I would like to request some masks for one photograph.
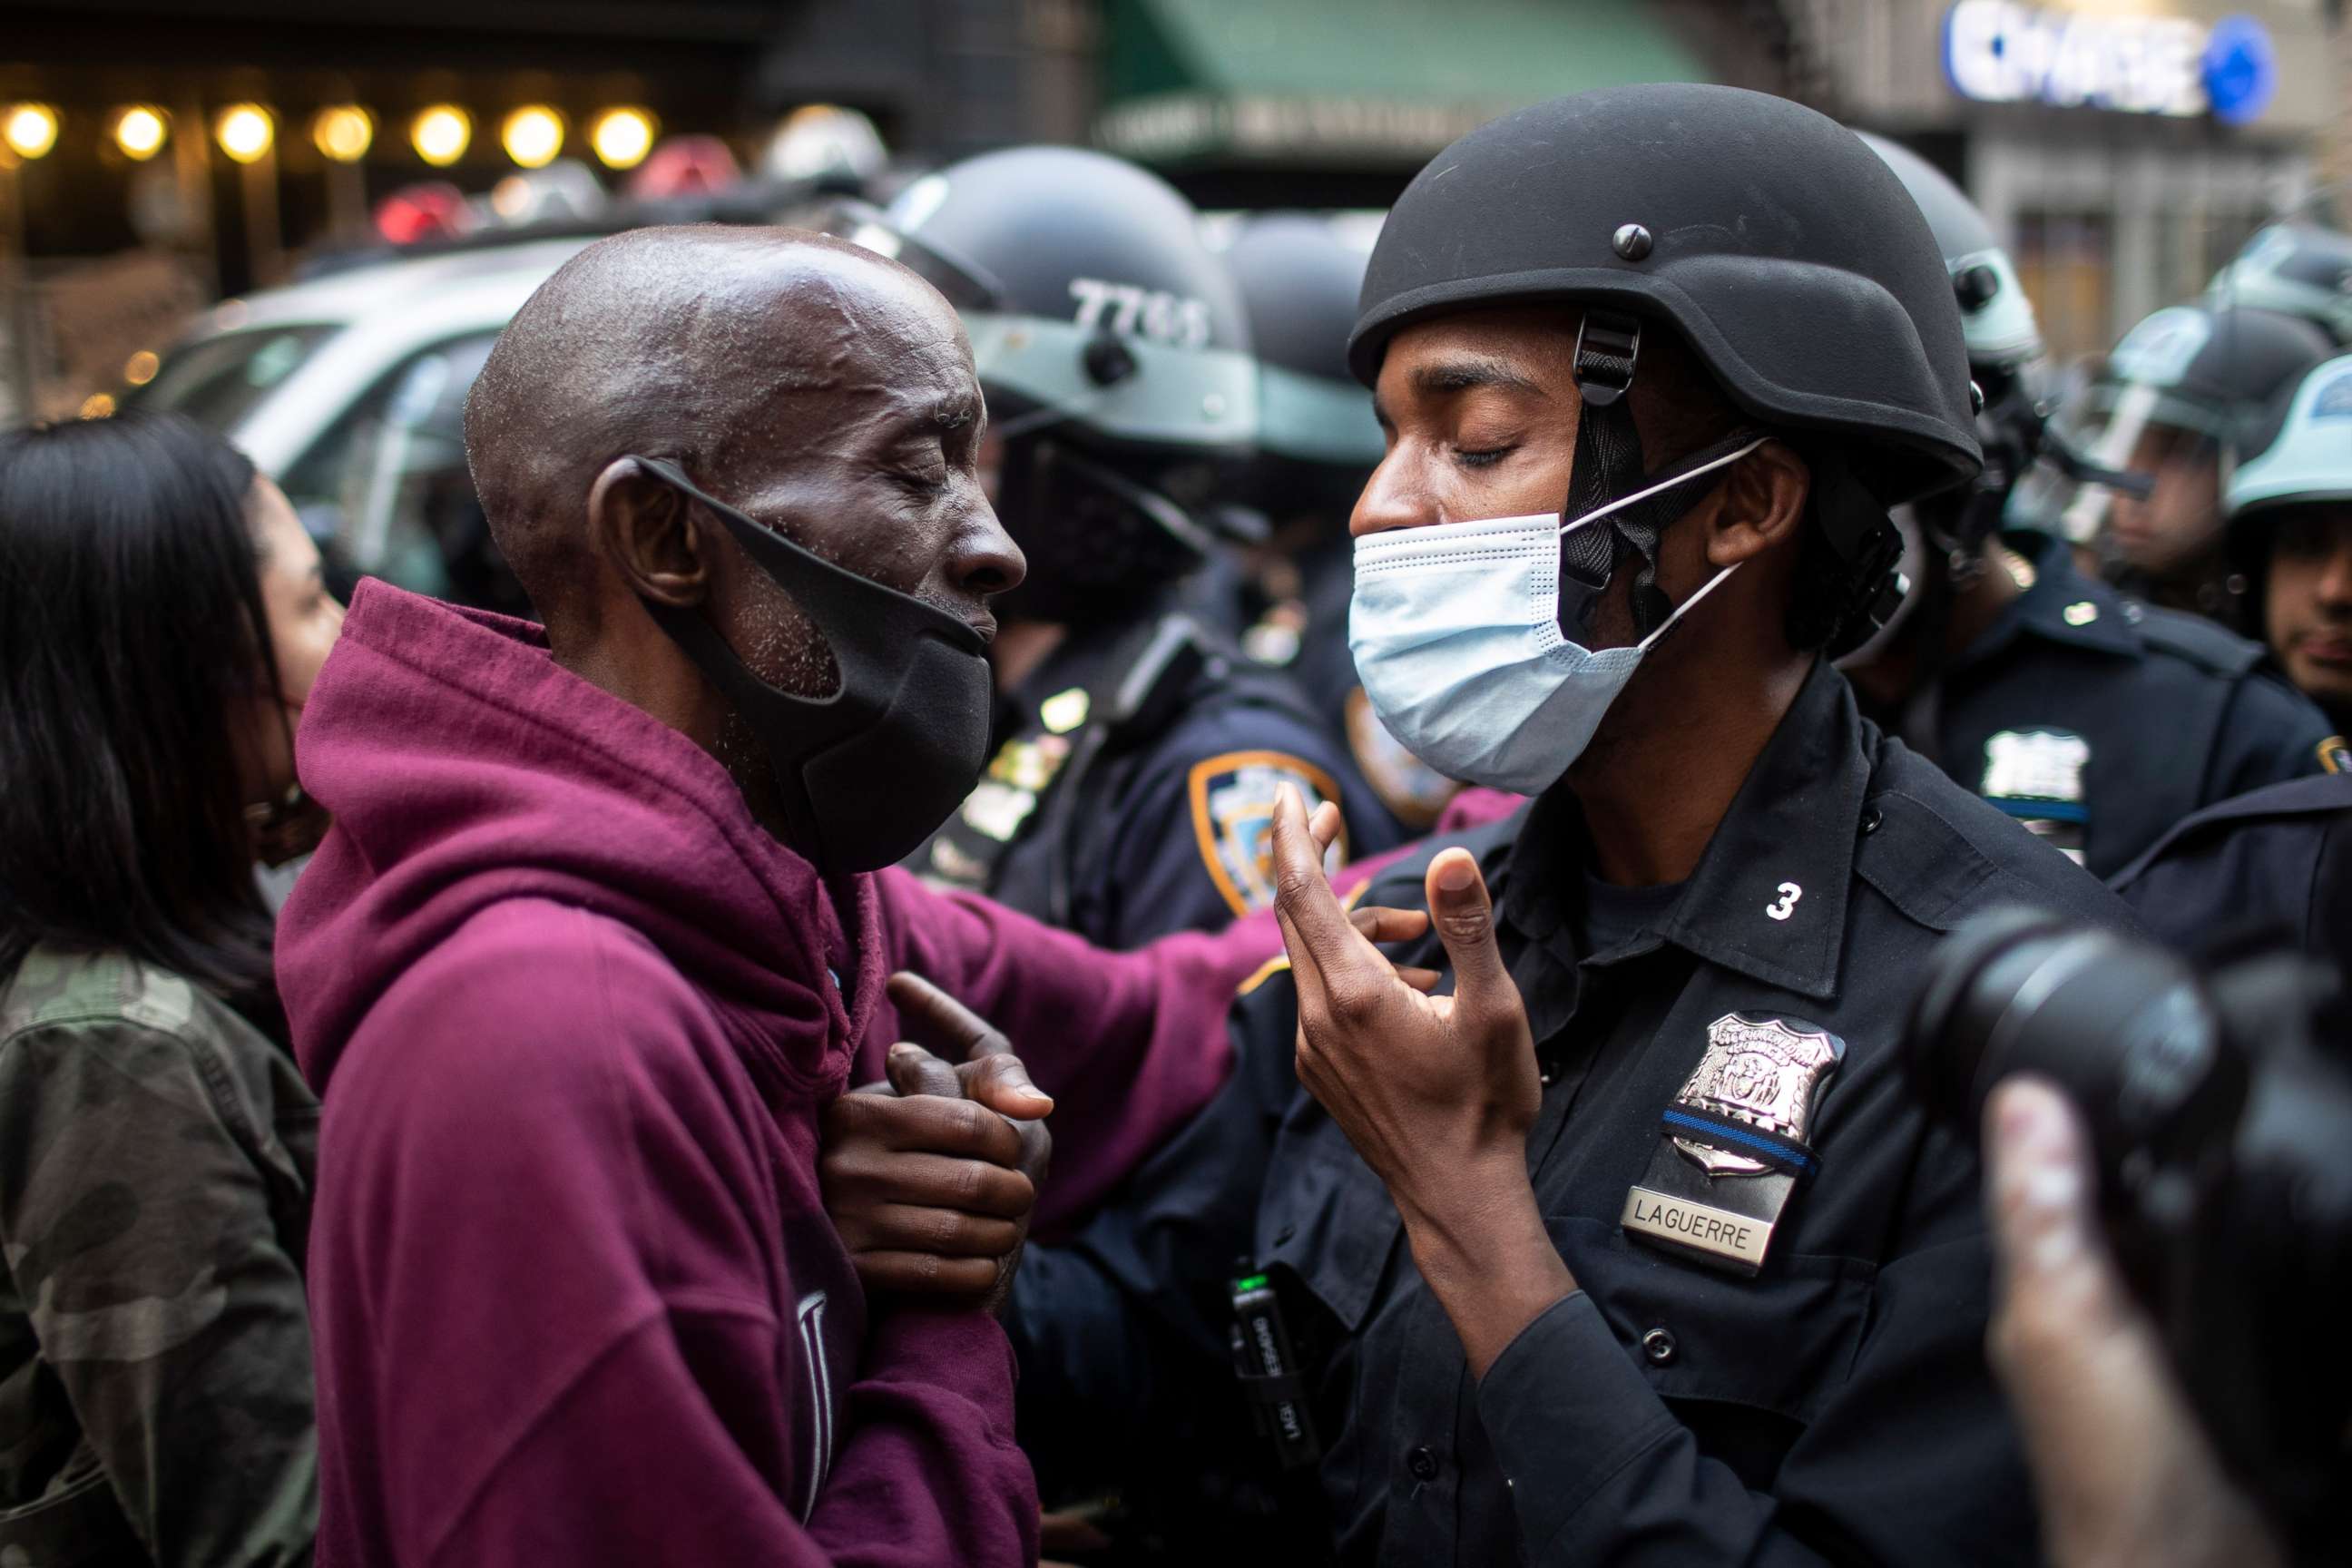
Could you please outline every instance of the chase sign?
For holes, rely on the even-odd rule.
[[[2276,89],[2276,58],[2268,32],[2250,16],[2231,16],[2212,25],[2161,16],[2077,14],[2001,0],[1960,0],[1946,14],[1942,61],[1953,89],[1964,98],[1988,102],[2027,102],[2180,117],[2210,114],[2226,124],[2244,124],[2260,118]]]

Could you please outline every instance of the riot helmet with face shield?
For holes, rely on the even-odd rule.
[[[940,288],[962,317],[989,407],[999,515],[1030,563],[1027,580],[1001,602],[1004,616],[1073,624],[1117,622],[1214,549],[1223,518],[1211,505],[1223,479],[1255,446],[1259,395],[1245,313],[1228,272],[1199,238],[1195,210],[1169,184],[1143,170],[1101,153],[1034,145],[982,154],[912,182],[884,210],[842,203],[824,215],[822,226],[898,259]]]

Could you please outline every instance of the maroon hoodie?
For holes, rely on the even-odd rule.
[[[726,772],[684,736],[555,665],[538,628],[365,584],[308,706],[299,744],[301,779],[336,821],[281,918],[278,969],[303,1070],[326,1100],[310,1260],[320,1440],[321,1564],[1017,1563],[1037,1555],[1034,1481],[1013,1438],[1011,1353],[996,1322],[975,1311],[868,1304],[819,1200],[816,1120],[857,1062],[872,1077],[892,1026],[881,985],[891,967],[918,966],[1006,1028],[1058,1110],[1042,1228],[1076,1219],[1213,1091],[1230,1065],[1222,1014],[1247,953],[1182,937],[1131,955],[1108,955],[982,901],[950,901],[893,872],[828,890],[808,865],[756,827]]]

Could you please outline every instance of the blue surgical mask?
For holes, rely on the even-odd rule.
[[[1650,649],[1737,567],[1721,570],[1636,645],[1594,651],[1569,638],[1562,626],[1584,627],[1610,577],[1588,583],[1561,574],[1564,535],[1607,523],[1612,515],[1735,463],[1769,438],[1759,437],[1565,523],[1554,513],[1391,530],[1356,539],[1349,641],[1360,681],[1374,713],[1394,739],[1439,773],[1466,783],[1532,795],[1546,790],[1581,755],[1610,707]]]

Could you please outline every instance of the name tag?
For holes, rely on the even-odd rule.
[[[1762,1266],[1774,1227],[1771,1222],[1663,1194],[1637,1184],[1630,1190],[1621,1218],[1623,1229],[1735,1262],[1751,1272]]]

